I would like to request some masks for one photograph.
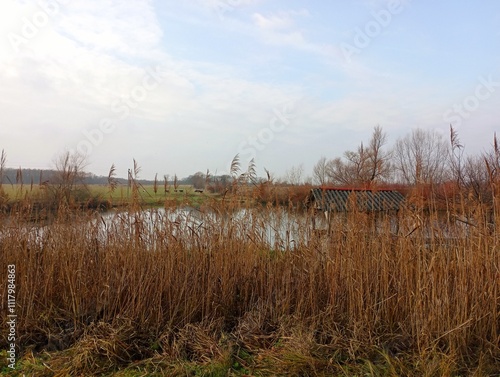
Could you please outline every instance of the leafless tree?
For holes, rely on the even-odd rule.
[[[391,174],[392,167],[390,162],[391,152],[383,150],[387,140],[387,136],[380,126],[376,126],[373,133],[368,146],[367,156],[368,162],[367,170],[369,182],[374,182],[381,179],[387,179]]]
[[[435,131],[418,129],[414,129],[411,133],[399,139],[396,143],[394,151],[394,163],[397,170],[402,181],[408,184],[419,184],[442,183],[446,178],[446,174],[449,163],[449,148],[442,136]]]
[[[49,185],[49,190],[54,196],[50,199],[55,201],[54,205],[58,206],[62,204],[70,204],[72,200],[77,199],[77,194],[81,194],[85,189],[83,181],[86,174],[84,170],[87,165],[87,160],[84,155],[77,153],[64,152],[54,160],[54,164],[56,172],[50,180]]]
[[[348,162],[343,161],[340,157],[338,157],[328,161],[326,167],[326,173],[329,181],[337,185],[347,185],[352,184],[357,182],[356,168],[356,164],[348,160]]]
[[[284,180],[290,184],[293,185],[299,185],[303,183],[303,179],[304,169],[302,164],[301,164],[297,166],[292,166],[290,169],[285,172],[285,175]]]
[[[316,184],[320,185],[324,185],[326,184],[328,180],[327,171],[327,160],[324,156],[319,159],[319,161],[314,165],[313,170],[313,182]]]
[[[387,138],[381,127],[377,125],[366,148],[362,142],[356,151],[345,151],[343,158],[336,158],[326,163],[326,175],[334,184],[349,185],[370,185],[389,178],[391,173],[390,152],[383,149]]]
[[[467,156],[463,164],[461,175],[462,183],[463,183],[461,187],[465,189],[468,194],[472,194],[475,199],[482,201],[488,201],[490,197],[490,182],[487,165],[486,161],[491,158],[491,155],[487,154],[482,156]]]
[[[201,172],[197,172],[190,178],[192,178],[191,180],[194,188],[197,189],[203,189],[205,185],[205,174]]]

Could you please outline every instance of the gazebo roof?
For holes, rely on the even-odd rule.
[[[309,202],[318,210],[335,212],[358,211],[367,212],[399,210],[405,198],[400,192],[389,190],[348,189],[328,188],[312,188],[309,198]]]

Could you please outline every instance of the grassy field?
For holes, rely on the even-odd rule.
[[[489,222],[500,208],[489,209],[470,203],[449,204],[450,213],[469,216],[472,227],[450,221],[446,230],[435,225],[443,216],[412,206],[399,213],[400,231],[394,235],[391,217],[374,219],[369,213],[351,213],[327,235],[312,232],[311,214],[295,213],[281,207],[243,208],[241,198],[229,196],[224,201],[207,198],[195,224],[176,215],[177,205],[149,217],[132,204],[129,211],[116,214],[112,225],[91,213],[62,213],[43,231],[23,221],[26,214],[18,213],[8,222],[0,221],[1,316],[0,327],[5,335],[9,328],[6,305],[8,266],[15,265],[16,367],[10,370],[5,350],[0,357],[0,369],[4,375],[69,376],[496,376],[500,375],[500,224]],[[263,236],[269,229],[283,229],[288,238],[275,236],[271,242]],[[290,233],[291,216],[303,216],[298,230]],[[112,201],[119,201],[127,192],[116,190]],[[0,350],[8,349],[7,337],[1,337]],[[173,195],[176,201],[186,192]],[[164,200],[163,193],[153,199]]]
[[[138,203],[145,206],[164,206],[166,202],[169,205],[189,205],[197,207],[209,197],[214,197],[214,195],[207,192],[201,193],[196,192],[192,186],[183,185],[179,186],[177,192],[172,188],[165,192],[163,186],[158,186],[155,194],[154,185],[140,185],[138,188]],[[86,185],[78,188],[82,195],[87,200],[94,200],[97,202],[109,202],[109,206],[116,206],[125,207],[131,204],[133,197],[133,190],[126,185],[119,185],[111,192],[107,185]],[[25,200],[36,201],[42,201],[47,192],[47,187],[36,185],[7,185],[3,184],[2,188],[8,202],[12,203]]]
[[[164,206],[165,202],[180,205],[184,204],[187,205],[198,206],[209,197],[214,196],[207,192],[201,193],[197,193],[192,186],[186,186],[182,185],[178,187],[177,192],[171,187],[168,192],[164,191],[163,187],[158,187],[155,194],[154,185],[141,185],[138,192],[140,199],[140,203],[147,206]],[[98,196],[102,198],[109,199],[113,205],[124,206],[130,205],[132,198],[132,190],[127,187],[119,186],[110,194],[108,186],[94,185],[88,187],[92,196]]]

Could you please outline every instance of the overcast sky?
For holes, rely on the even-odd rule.
[[[313,0],[309,1],[259,0],[43,0],[0,0],[0,149],[6,149],[9,167],[50,168],[55,157],[66,151],[79,151],[88,155],[88,170],[104,176],[114,162],[119,176],[125,176],[135,157],[142,169],[141,178],[153,178],[155,173],[186,176],[198,171],[227,172],[231,160],[238,152],[244,165],[254,157],[259,175],[264,176],[264,167],[280,177],[292,166],[303,164],[306,176],[321,156],[333,158],[369,139],[374,126],[379,125],[388,133],[390,144],[413,128],[433,129],[447,136],[452,122],[470,154],[489,149],[494,132],[500,129],[500,1],[430,0]]]

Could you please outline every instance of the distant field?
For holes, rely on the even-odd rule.
[[[14,201],[26,198],[26,197],[31,198],[37,198],[44,194],[44,188],[37,184],[32,186],[30,185],[23,185],[13,184],[15,185],[7,184],[3,184],[2,187],[3,192],[7,197],[8,201]]]
[[[172,186],[166,193],[163,185],[158,185],[155,194],[154,185],[140,185],[138,190],[139,202],[145,205],[164,205],[166,201],[180,204],[184,203],[192,205],[198,205],[208,198],[216,195],[205,192],[202,193],[196,192],[192,185],[180,185],[176,192]],[[132,189],[124,185],[119,185],[112,193],[107,185],[87,185],[81,188],[81,190],[88,193],[89,198],[106,201],[110,201],[113,206],[119,206],[129,204],[132,198]],[[47,188],[36,184],[32,186],[19,184],[9,185],[4,184],[2,188],[7,197],[7,202],[12,202],[28,198],[36,200],[42,199],[46,192]]]
[[[141,185],[139,188],[138,193],[141,203],[152,205],[163,205],[167,201],[174,201],[181,203],[184,201],[195,204],[201,202],[207,197],[207,193],[195,193],[194,188],[188,185],[179,186],[176,192],[173,188],[170,188],[168,192],[165,191],[163,186],[157,186],[156,194],[153,185]],[[132,189],[126,186],[119,186],[111,193],[108,186],[96,185],[91,185],[87,187],[92,196],[98,196],[105,199],[109,199],[115,205],[125,205],[129,203],[132,198]]]

